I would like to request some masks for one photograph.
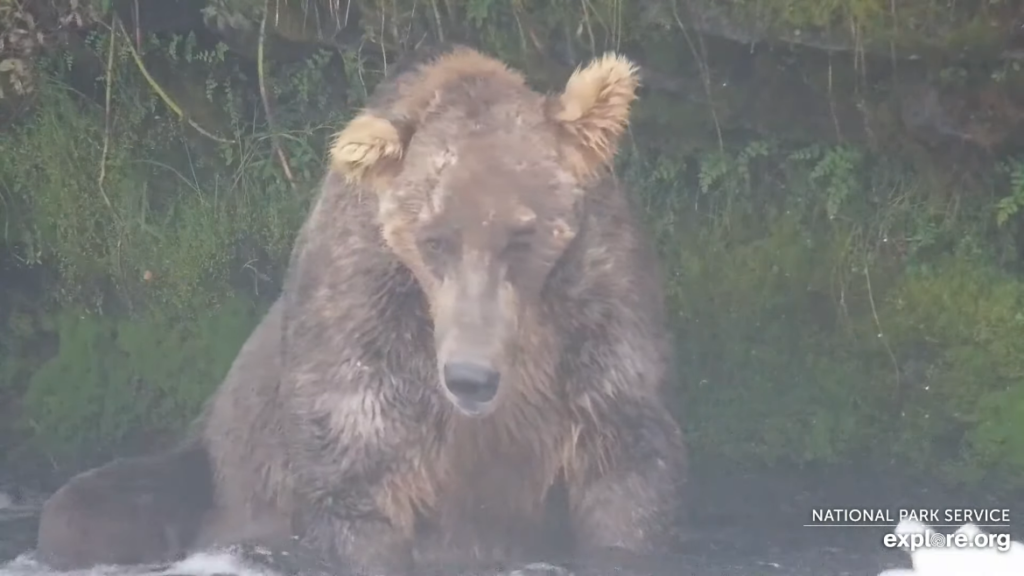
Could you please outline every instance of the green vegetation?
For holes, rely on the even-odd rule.
[[[669,273],[670,298],[679,331],[686,420],[695,449],[750,461],[828,462],[865,457],[900,457],[953,481],[1010,480],[1021,470],[1020,418],[1024,405],[1024,347],[1024,283],[1005,264],[996,234],[1012,194],[997,202],[960,200],[959,213],[953,213],[929,176],[904,163],[848,147],[795,147],[757,140],[730,151],[697,152],[682,159],[652,152],[622,159],[623,169],[643,196]],[[1000,180],[966,194],[1011,189],[1011,180]],[[687,165],[694,165],[696,177],[686,177]]]
[[[137,450],[181,432],[223,375],[273,295],[321,169],[324,142],[349,110],[332,104],[323,75],[341,60],[321,51],[303,62],[275,65],[266,80],[273,83],[277,118],[290,128],[275,139],[288,159],[291,183],[283,172],[266,128],[250,120],[260,105],[259,94],[221,45],[200,49],[195,37],[150,38],[141,51],[141,59],[163,65],[164,77],[185,79],[159,88],[176,107],[188,103],[192,126],[181,122],[141,71],[123,34],[91,34],[84,43],[40,61],[33,113],[0,138],[0,196],[3,208],[3,245],[13,276],[45,269],[44,279],[0,294],[0,318],[7,324],[0,332],[0,397],[15,407],[0,426],[9,456],[42,451],[57,466],[108,457],[111,451]],[[102,74],[95,83],[80,81],[97,70]]]
[[[977,56],[993,57],[1008,46],[1009,36],[1002,23],[1018,8],[1015,3],[1004,0],[981,0],[961,2],[947,2],[936,0],[907,0],[900,2],[885,0],[782,0],[772,2],[754,0],[697,0],[692,6],[696,10],[736,24],[742,23],[752,29],[763,29],[776,37],[797,39],[801,36],[819,36],[822,46],[843,46],[886,54],[891,50],[945,52],[969,52]]]
[[[681,369],[679,408],[695,451],[755,462],[821,463],[856,458],[899,458],[956,482],[997,481],[1006,487],[1021,485],[1024,469],[1024,284],[1018,249],[1024,193],[1024,159],[1010,156],[993,163],[951,166],[948,157],[890,143],[884,149],[852,143],[835,145],[720,126],[730,111],[712,117],[706,104],[656,93],[642,100],[616,168],[635,191],[663,255]],[[334,51],[310,49],[300,57],[250,61],[201,35],[146,35],[141,43],[101,25],[83,42],[73,42],[34,61],[33,106],[0,137],[0,272],[15,279],[0,295],[0,446],[11,456],[43,453],[54,465],[74,468],[107,456],[157,446],[182,431],[227,370],[237,351],[276,293],[294,237],[322,171],[325,143],[382,76],[378,56],[358,46]],[[529,71],[538,83],[563,82],[567,71],[538,57],[535,45],[567,31],[580,55],[638,41],[649,51],[679,43],[671,24],[640,30],[651,16],[634,3],[604,0],[583,3],[471,0],[441,14],[413,8],[414,2],[358,2],[368,36],[397,51],[421,30],[440,36],[470,29],[492,51]],[[805,0],[786,0],[772,17],[793,27],[889,17],[889,1],[815,3],[815,10],[798,10]],[[263,2],[210,1],[210,19],[257,26]],[[684,69],[702,47],[673,57],[663,50],[650,57]],[[304,29],[294,17],[273,23],[281,36],[298,40]],[[713,96],[705,74],[698,95]]]
[[[97,447],[112,447],[125,442],[135,434],[145,432],[144,438],[131,440],[131,449],[147,448],[146,444],[181,432],[216,386],[218,376],[226,373],[232,359],[258,321],[262,310],[254,311],[252,304],[236,297],[193,321],[172,320],[154,313],[134,318],[103,316],[66,308],[56,314],[53,329],[58,338],[58,352],[32,373],[24,398],[24,414],[33,427],[30,448],[43,451],[55,461],[73,460]]]

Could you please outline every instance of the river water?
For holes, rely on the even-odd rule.
[[[813,472],[790,470],[747,470],[709,465],[690,481],[691,502],[686,511],[688,529],[682,531],[676,556],[648,560],[642,566],[574,564],[566,567],[538,564],[487,571],[432,569],[429,576],[865,576],[920,574],[927,576],[1024,576],[1023,501],[953,491],[885,470],[850,469]],[[159,566],[112,567],[65,573],[55,572],[32,560],[38,509],[45,496],[24,491],[15,497],[0,494],[0,576],[317,576],[331,572],[308,570],[282,556],[250,549],[216,550],[196,554],[178,563]],[[1010,528],[986,528],[986,532],[1011,534],[1018,543],[1009,553],[989,549],[972,552],[927,550],[910,555],[907,551],[886,547],[882,541],[894,526],[810,527],[813,509],[884,509],[897,516],[900,509],[1000,508],[1009,510]],[[1013,560],[1011,568],[990,565],[992,560]],[[938,531],[952,532],[955,527],[936,527]],[[902,572],[916,566],[917,572]]]

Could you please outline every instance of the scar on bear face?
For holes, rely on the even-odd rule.
[[[613,159],[619,139],[626,127],[638,84],[637,67],[621,56],[610,54],[573,73],[561,95],[542,95],[530,89],[521,74],[471,49],[458,49],[420,67],[416,80],[403,85],[396,100],[385,110],[366,109],[338,134],[331,149],[331,168],[359,186],[374,192],[378,200],[378,217],[385,242],[416,277],[428,300],[434,325],[438,367],[448,397],[465,415],[483,415],[492,411],[514,364],[521,319],[536,314],[549,273],[581,229],[580,208],[586,189]]]

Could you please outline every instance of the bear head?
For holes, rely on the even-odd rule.
[[[604,173],[626,128],[639,81],[636,66],[620,55],[608,54],[575,71],[560,94],[544,95],[530,89],[521,74],[476,51],[460,46],[400,78],[386,102],[362,111],[334,138],[330,153],[331,170],[341,174],[358,190],[372,191],[377,197],[379,227],[385,244],[416,278],[430,306],[441,386],[447,398],[466,416],[484,416],[494,409],[522,346],[521,320],[525,311],[538,311],[545,282],[580,231],[587,192]]]

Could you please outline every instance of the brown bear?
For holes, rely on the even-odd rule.
[[[153,456],[115,460],[105,466],[76,475],[44,503],[38,530],[37,556],[55,568],[65,570],[98,564],[130,564],[174,561],[188,550],[201,526],[203,516],[212,506],[211,474],[206,453],[199,444],[186,445],[182,448]]]
[[[560,95],[542,95],[529,88],[522,74],[473,49],[457,47],[387,81],[365,108],[335,138],[321,192],[296,240],[281,297],[247,343],[199,421],[199,437],[212,469],[212,506],[192,547],[293,536],[360,573],[399,574],[426,558],[508,559],[545,549],[544,526],[554,489],[563,490],[566,518],[578,554],[617,549],[644,554],[665,545],[687,461],[681,431],[665,407],[662,391],[670,379],[670,343],[659,270],[651,243],[641,231],[626,193],[608,169],[625,128],[638,84],[637,69],[623,57],[611,53],[574,72]],[[72,503],[52,519],[87,525]],[[92,514],[124,516],[123,510],[110,505]]]

